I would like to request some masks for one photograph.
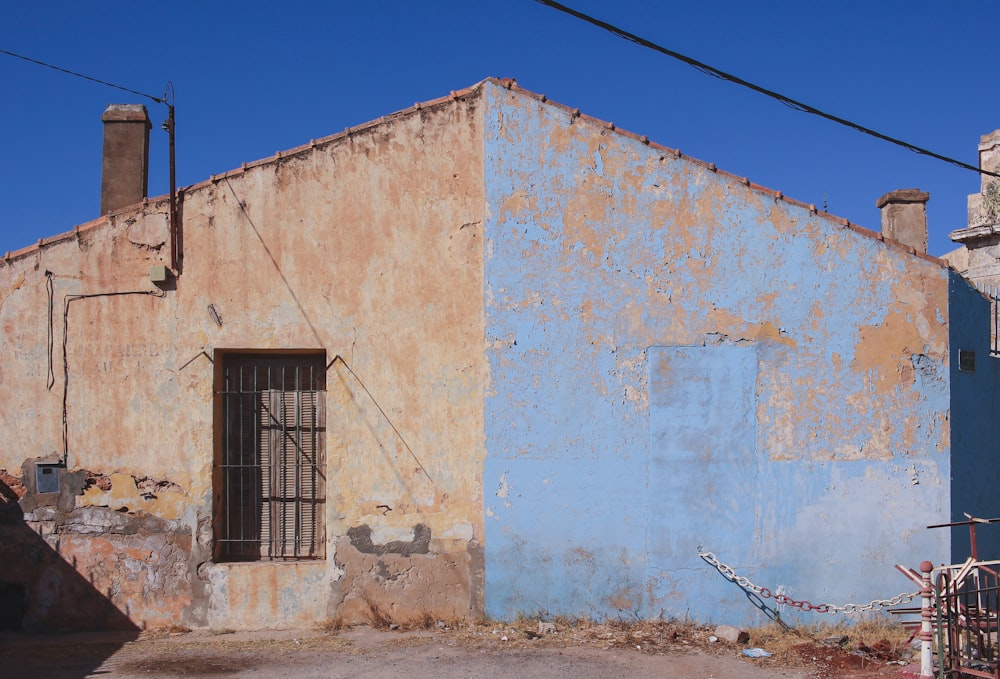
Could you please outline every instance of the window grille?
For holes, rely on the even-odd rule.
[[[1000,296],[995,288],[989,294],[991,310],[991,356],[1000,356]]]
[[[988,286],[984,281],[969,280],[989,301],[990,305],[990,355],[994,357],[1000,357],[1000,290],[995,287]]]
[[[218,559],[232,561],[324,558],[323,518],[325,495],[325,480],[323,446],[325,433],[325,355],[228,354],[224,356],[222,383],[219,394],[222,404],[222,430],[221,451],[216,478],[220,488],[216,535]]]

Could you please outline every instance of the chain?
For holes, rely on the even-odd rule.
[[[769,589],[755,584],[745,577],[737,575],[733,568],[722,562],[711,552],[699,552],[700,557],[719,571],[721,575],[728,580],[737,584],[742,588],[756,594],[762,598],[773,598],[778,605],[785,605],[805,611],[814,611],[820,613],[840,613],[849,614],[865,612],[900,605],[912,601],[920,593],[902,593],[890,599],[877,599],[865,604],[858,604],[850,603],[840,606],[829,604],[813,604],[805,600],[795,600],[782,593],[775,594]]]

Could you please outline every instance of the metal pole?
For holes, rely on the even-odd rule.
[[[180,263],[182,256],[178,221],[176,183],[175,150],[175,110],[173,104],[168,104],[169,158],[170,204],[169,210],[171,243],[171,267],[176,274],[180,274]]]
[[[920,662],[921,666],[920,675],[921,679],[933,679],[933,662],[932,601],[933,590],[931,582],[931,573],[933,569],[933,564],[926,560],[920,563],[920,570],[922,574],[920,596],[921,594],[921,630],[920,634],[921,646]]]

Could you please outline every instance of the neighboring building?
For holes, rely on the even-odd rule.
[[[963,246],[945,255],[944,259],[964,276],[982,290],[1000,293],[1000,179],[983,173],[981,177],[981,191],[968,196],[968,226],[954,231],[950,234],[951,239]],[[994,173],[1000,172],[1000,129],[982,136],[979,145],[979,168]]]
[[[989,356],[988,301],[920,247],[920,192],[886,194],[883,210],[900,244],[499,80],[492,80],[189,186],[180,193],[180,226],[172,232],[166,198],[109,207],[111,214],[6,257],[0,263],[1,382],[7,401],[0,415],[0,498],[7,509],[0,533],[0,592],[24,628],[179,625],[231,629],[306,625],[325,620],[460,618],[530,614],[665,616],[739,623],[759,615],[743,593],[698,558],[707,548],[756,582],[796,598],[841,603],[891,596],[909,587],[892,565],[965,556],[965,533],[924,528],[962,515],[995,515],[996,368]],[[112,138],[134,138],[137,121],[132,110],[104,117]],[[105,176],[114,183],[115,158],[105,158]]]

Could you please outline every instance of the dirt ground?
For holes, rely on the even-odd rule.
[[[342,678],[395,678],[428,679],[512,677],[548,679],[630,677],[669,677],[675,679],[762,679],[781,676],[786,679],[874,679],[900,676],[901,665],[909,660],[910,648],[890,649],[890,642],[852,650],[844,640],[824,641],[799,634],[781,641],[771,638],[777,652],[770,658],[750,659],[741,654],[746,646],[710,640],[712,629],[666,623],[613,624],[559,627],[553,633],[538,634],[537,624],[464,626],[455,630],[439,623],[428,629],[403,631],[366,628],[239,633],[181,632],[132,635],[105,633],[58,635],[6,634],[0,637],[0,677],[11,679],[131,679],[155,677]]]

